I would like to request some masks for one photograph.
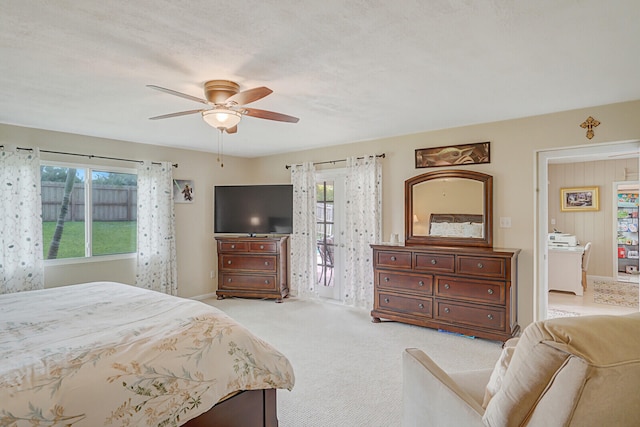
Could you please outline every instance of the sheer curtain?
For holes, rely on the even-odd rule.
[[[9,152],[1,151],[0,156],[0,242],[2,249],[0,256],[0,294],[40,289],[44,289],[43,252],[41,210],[40,164],[39,152],[36,148],[33,152]]]
[[[177,275],[174,208],[173,203],[173,190],[172,167],[171,163],[165,162],[158,165],[150,162],[144,162],[138,169],[138,178],[137,243],[137,259],[136,282],[137,286],[177,296]]]
[[[347,158],[346,195],[345,258],[345,264],[343,302],[347,305],[364,308],[370,308],[373,302],[373,289],[372,250],[369,245],[380,242],[382,233],[382,171],[380,159],[375,154],[360,159],[353,157]]]
[[[317,262],[316,257],[317,245],[315,233],[316,221],[316,202],[315,169],[312,163],[307,162],[301,165],[292,165],[291,170],[291,180],[293,187],[293,233],[291,237],[291,293],[300,297],[314,298],[318,296],[316,287],[317,281]]]

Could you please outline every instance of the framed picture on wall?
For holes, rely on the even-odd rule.
[[[437,167],[458,166],[470,164],[475,164],[490,163],[490,142],[477,143],[449,146],[436,147],[419,149],[415,150],[415,168]]]
[[[174,203],[193,203],[195,195],[194,192],[194,185],[193,180],[180,180],[174,179],[173,193]]]
[[[561,188],[561,211],[565,212],[568,211],[599,211],[599,192],[598,194],[599,187],[595,186],[592,187]]]

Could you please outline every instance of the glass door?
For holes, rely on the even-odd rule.
[[[344,173],[337,171],[317,173],[316,178],[316,255],[318,284],[317,288],[319,296],[332,299],[340,300],[341,292],[341,283],[343,264],[343,250],[344,246],[341,242],[341,232],[344,221]]]

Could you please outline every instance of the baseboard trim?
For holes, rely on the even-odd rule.
[[[212,293],[210,293],[197,296],[189,297],[189,299],[198,300],[198,301],[212,298],[217,297],[216,293],[214,292]]]

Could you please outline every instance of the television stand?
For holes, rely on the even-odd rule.
[[[228,296],[251,298],[272,298],[280,303],[288,294],[288,272],[287,268],[288,236],[274,237],[258,237],[254,236],[245,237],[236,237],[224,236],[216,237],[218,258],[218,289],[216,293],[218,299],[222,299]]]

